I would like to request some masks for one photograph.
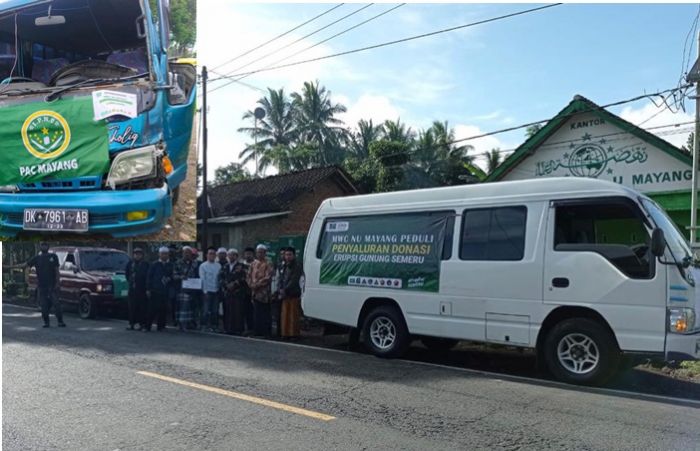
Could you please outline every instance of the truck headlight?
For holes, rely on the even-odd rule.
[[[133,181],[155,177],[157,173],[157,157],[159,154],[155,146],[149,146],[142,148],[123,152],[117,155],[112,163],[107,180],[107,184],[113,188],[117,185]]]
[[[673,333],[687,333],[694,330],[696,317],[695,310],[691,308],[669,308],[669,331]]]
[[[17,186],[15,185],[0,185],[0,193],[13,193],[18,191]]]

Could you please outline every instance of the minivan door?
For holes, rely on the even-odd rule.
[[[578,306],[589,307],[602,315],[612,329],[622,350],[664,351],[666,272],[663,266],[658,265],[650,250],[651,225],[637,204],[631,199],[623,197],[609,197],[554,201],[550,202],[545,250],[544,285],[544,303],[554,306]]]
[[[542,250],[541,243],[546,202],[523,202],[510,205],[499,205],[479,206],[466,209],[459,214],[455,251],[449,261],[443,261],[440,279],[441,300],[451,303],[449,316],[440,311],[443,330],[442,336],[523,346],[531,345],[530,329],[531,315],[542,307]]]

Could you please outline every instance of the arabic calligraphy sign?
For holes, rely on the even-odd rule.
[[[647,142],[624,131],[607,121],[600,120],[589,114],[582,114],[573,117],[563,126],[535,149],[531,157],[525,159],[505,176],[502,180],[518,180],[543,177],[587,177],[613,181],[636,189],[642,192],[660,192],[682,190],[687,190],[692,176],[690,165]]]

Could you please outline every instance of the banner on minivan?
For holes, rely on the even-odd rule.
[[[2,121],[0,121],[0,152],[2,156],[0,167],[0,185],[8,185],[37,182],[47,179],[62,179],[103,174],[109,169],[108,134],[105,121],[93,121],[92,98],[82,98],[59,100],[51,103],[37,102],[15,106],[2,107]]]
[[[447,215],[419,214],[384,215],[327,220],[321,244],[322,261],[320,275],[320,283],[324,284],[437,292],[439,288],[440,263],[447,220]]]

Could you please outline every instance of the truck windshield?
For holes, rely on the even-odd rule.
[[[106,79],[111,80],[150,74],[149,54],[146,33],[148,23],[139,0],[108,1],[94,0],[55,0],[13,10],[0,8],[0,95],[15,95],[23,93],[51,90],[89,79]]]
[[[80,259],[81,269],[85,271],[98,271],[121,272],[125,272],[129,257],[125,253],[109,251],[85,251],[80,253]]]
[[[663,230],[668,247],[673,256],[674,260],[678,263],[682,263],[691,261],[692,252],[687,241],[675,224],[659,206],[654,202],[648,199],[642,198],[642,203],[647,213],[652,219],[656,226]]]

